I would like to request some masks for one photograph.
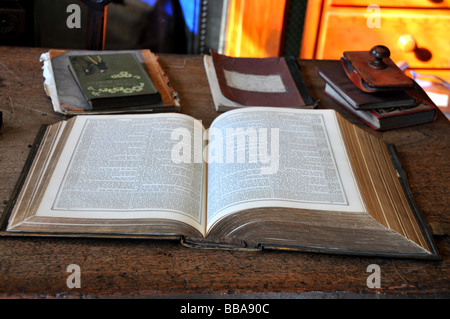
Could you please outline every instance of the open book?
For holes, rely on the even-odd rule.
[[[94,236],[116,236],[180,238],[185,245],[196,247],[221,247],[241,249],[277,248],[350,254],[435,258],[439,257],[433,242],[401,178],[402,172],[395,168],[388,147],[379,140],[348,122],[333,110],[309,110],[262,107],[235,110],[220,114],[206,131],[199,120],[178,113],[80,116],[47,127],[41,138],[32,163],[26,172],[15,197],[4,214],[3,234],[38,234]]]

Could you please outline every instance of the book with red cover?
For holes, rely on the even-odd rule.
[[[264,106],[298,108],[314,108],[318,105],[311,96],[302,78],[299,65],[294,57],[245,58],[222,55],[211,49],[211,55],[204,55],[204,65],[215,106],[217,111],[221,112],[243,107]]]

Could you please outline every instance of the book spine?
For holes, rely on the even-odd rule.
[[[387,149],[393,165],[397,173],[399,180],[407,199],[412,211],[423,234],[428,246],[431,253],[430,259],[442,260],[442,258],[432,237],[431,232],[424,219],[414,199],[414,197],[408,182],[407,176],[402,167],[397,150],[394,144],[387,144]]]
[[[6,231],[8,223],[9,217],[16,202],[18,196],[22,188],[30,169],[34,159],[36,155],[43,140],[43,138],[47,129],[48,125],[42,125],[34,141],[24,166],[20,175],[10,198],[5,208],[0,217],[0,231]]]
[[[301,74],[300,67],[300,66],[297,62],[292,56],[287,56],[289,57],[285,57],[285,61],[288,67],[290,73],[298,90],[304,101],[306,106],[314,106],[315,109],[317,105],[318,104],[314,100],[310,94],[308,90]]]

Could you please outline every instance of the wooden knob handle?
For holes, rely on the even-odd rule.
[[[387,67],[387,65],[383,62],[383,58],[389,58],[390,56],[390,51],[387,47],[382,45],[379,45],[374,47],[370,50],[369,54],[375,58],[370,63],[370,67],[371,67],[375,69],[383,69]]]
[[[413,36],[409,34],[404,35],[400,36],[397,42],[397,45],[400,50],[404,52],[414,52],[416,48],[417,47],[416,42]]]

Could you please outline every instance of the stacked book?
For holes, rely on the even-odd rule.
[[[436,118],[437,112],[437,108],[422,89],[415,83],[410,89],[381,91],[368,93],[362,90],[353,83],[347,75],[342,66],[337,65],[322,65],[319,70],[319,74],[325,81],[325,93],[353,114],[358,117],[375,130],[387,130],[431,122]]]

